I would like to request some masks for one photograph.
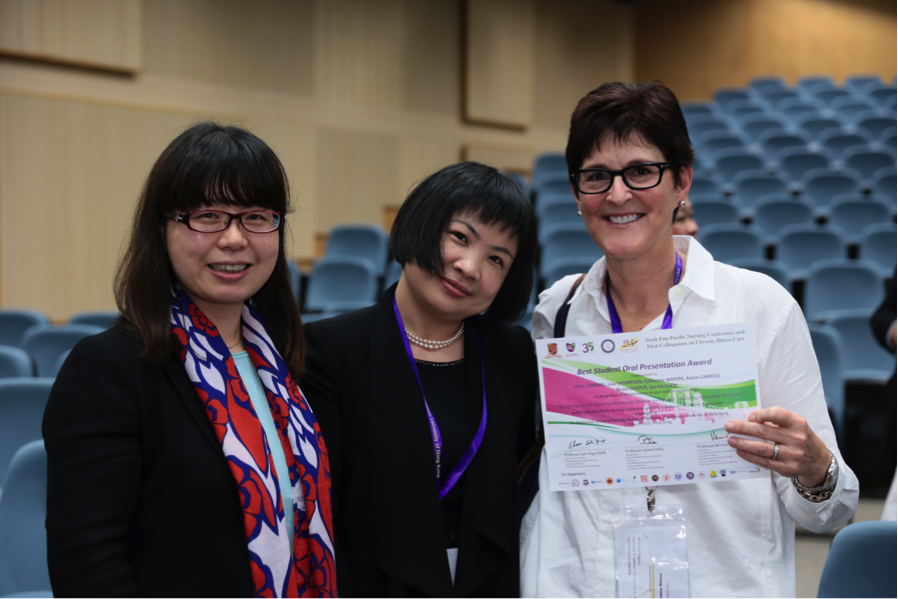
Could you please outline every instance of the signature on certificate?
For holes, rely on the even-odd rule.
[[[729,438],[729,433],[725,433],[722,435],[717,434],[716,432],[712,430],[713,431],[709,431],[711,440],[713,441],[722,440]]]
[[[642,435],[638,437],[637,442],[640,444],[649,445],[654,444],[658,444],[653,440],[652,436]]]
[[[590,438],[582,440],[573,440],[569,442],[568,449],[573,449],[584,445],[588,446],[593,445],[604,444],[606,440],[602,437],[598,438]]]

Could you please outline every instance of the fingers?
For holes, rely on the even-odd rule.
[[[750,422],[761,423],[770,423],[781,427],[792,428],[799,426],[806,425],[806,419],[795,413],[780,407],[773,407],[759,410],[750,414],[748,418]]]

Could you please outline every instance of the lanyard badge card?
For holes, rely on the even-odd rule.
[[[651,511],[645,508],[623,507],[612,510],[614,533],[617,589],[617,598],[689,597],[688,570],[685,517],[681,507],[666,508],[656,507]]]

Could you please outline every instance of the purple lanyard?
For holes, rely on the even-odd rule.
[[[394,297],[394,310],[403,342],[421,393],[433,440],[436,469],[436,477],[440,500],[454,487],[474,457],[483,442],[487,420],[487,408],[482,340],[478,329],[477,335],[478,347],[480,355],[483,387],[483,406],[481,423],[471,443],[466,449],[446,480],[441,487],[442,467],[442,440],[437,422],[427,403],[422,384],[411,347],[398,306]]]
[[[609,312],[609,317],[611,322],[613,334],[623,333],[622,324],[612,299],[609,286],[607,283],[608,276],[606,272],[606,281],[605,290]],[[674,285],[678,285],[683,273],[683,263],[679,254],[675,252],[676,262],[674,276],[675,276]],[[662,329],[672,329],[672,318],[673,316],[671,307],[669,303],[662,324]]]

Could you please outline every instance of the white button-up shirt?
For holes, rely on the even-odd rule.
[[[656,506],[685,508],[690,593],[694,597],[786,597],[795,595],[794,521],[817,533],[845,524],[854,514],[858,498],[858,479],[841,458],[826,407],[820,373],[803,313],[788,292],[767,276],[718,263],[695,239],[675,236],[675,249],[688,256],[684,278],[667,294],[673,311],[673,328],[752,322],[755,331],[761,403],[765,407],[779,406],[802,415],[839,461],[838,482],[830,500],[812,504],[800,496],[789,479],[773,472],[765,479],[659,486],[656,492]],[[612,508],[647,505],[645,488],[560,492],[549,491],[546,455],[543,450],[539,474],[540,489],[521,525],[521,596],[559,596],[616,597],[616,585]],[[566,327],[567,336],[612,334],[606,299],[602,289],[606,266],[604,258],[595,263],[573,297]],[[541,294],[533,319],[533,338],[552,338],[555,316],[578,276],[568,276]],[[661,329],[662,313],[642,330]]]

